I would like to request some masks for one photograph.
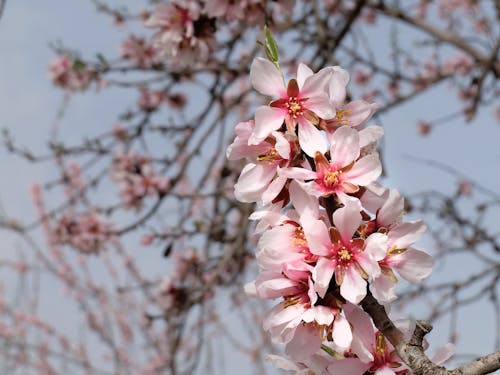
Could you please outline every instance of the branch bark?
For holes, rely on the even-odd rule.
[[[435,364],[425,355],[423,347],[423,339],[432,330],[432,326],[428,323],[424,321],[417,321],[415,329],[409,341],[405,340],[404,334],[396,327],[387,314],[383,305],[379,304],[377,300],[369,292],[360,304],[363,308],[372,318],[375,325],[391,343],[395,348],[399,356],[411,369],[414,375],[479,375],[491,373],[500,369],[500,351],[495,352],[480,358],[473,362],[453,370],[448,370],[441,366]]]

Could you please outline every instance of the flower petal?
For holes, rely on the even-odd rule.
[[[266,205],[270,203],[276,198],[283,188],[287,180],[288,180],[286,176],[278,176],[278,177],[274,179],[265,191],[263,192],[262,197],[262,202],[265,206]]]
[[[376,180],[380,176],[382,169],[380,161],[378,155],[373,154],[364,157],[359,160],[354,164],[353,168],[348,171],[344,173],[343,178],[351,183],[361,186],[365,186]]]
[[[350,164],[358,158],[360,152],[358,131],[357,130],[344,126],[336,130],[332,137],[332,143],[330,151],[332,163],[334,163],[340,169]]]
[[[312,70],[306,65],[302,63],[300,63],[297,70],[297,79],[298,85],[301,90],[303,86],[306,79],[314,74]]]
[[[335,318],[334,322],[333,331],[333,340],[336,345],[347,350],[350,346],[353,338],[351,328],[346,318],[339,314]]]
[[[263,58],[255,58],[251,66],[250,73],[250,77],[252,85],[259,92],[264,95],[276,97],[284,97],[286,94],[286,90],[282,75],[271,61]]]
[[[250,145],[255,145],[260,143],[265,140],[266,137],[274,131],[278,129],[282,126],[285,116],[283,109],[266,106],[262,106],[257,109],[255,116],[255,128],[253,133],[250,137],[248,143]]]
[[[362,217],[359,210],[359,205],[351,201],[347,201],[347,205],[335,211],[332,216],[333,222],[335,226],[339,232],[344,243],[348,243],[352,238],[353,235],[359,227],[362,221]]]
[[[419,283],[431,274],[433,265],[433,259],[430,255],[423,251],[412,248],[410,248],[401,254],[390,257],[390,265],[397,270],[400,275],[407,280],[414,283]]]
[[[299,136],[299,143],[302,149],[305,153],[311,157],[314,157],[316,151],[317,151],[323,154],[327,151],[327,147],[326,140],[322,132],[313,125],[303,117],[299,117],[298,121],[299,123],[298,138]]]
[[[342,296],[348,301],[354,304],[358,304],[366,295],[366,282],[357,271],[353,267],[349,267],[346,271],[343,281],[340,287],[340,292]]]
[[[396,299],[397,297],[394,292],[396,285],[390,278],[381,273],[377,278],[373,279],[370,285],[370,290],[374,297],[382,304],[386,304],[390,303]]]
[[[320,258],[317,263],[313,271],[312,276],[315,283],[315,290],[322,299],[325,295],[327,290],[334,273],[334,264],[329,260],[325,258]]]
[[[326,93],[318,93],[320,94],[307,98],[309,99],[305,102],[305,106],[314,113],[321,118],[326,119],[330,119],[334,117],[336,112],[329,99]]]
[[[398,224],[389,230],[389,235],[390,245],[402,249],[408,248],[420,239],[426,229],[426,225],[420,220],[415,221],[407,222]]]
[[[260,201],[262,194],[266,188],[267,185],[275,175],[273,168],[267,168],[260,165],[249,163],[244,167],[234,188],[235,195],[238,200],[242,202],[255,202]]]
[[[377,213],[377,218],[376,220],[378,225],[386,228],[400,220],[404,209],[404,199],[402,195],[395,189],[391,189],[387,198],[383,205]]]

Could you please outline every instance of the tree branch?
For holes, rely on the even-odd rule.
[[[411,369],[414,375],[478,375],[487,374],[500,369],[500,351],[488,355],[480,358],[473,362],[453,370],[447,370],[443,367],[435,364],[426,356],[422,345],[424,337],[432,330],[432,325],[424,321],[417,321],[415,329],[410,340],[406,341],[402,332],[396,327],[387,314],[383,305],[379,304],[369,291],[367,295],[362,301],[361,305],[366,312],[372,317],[375,325],[391,343],[395,348],[399,356]]]

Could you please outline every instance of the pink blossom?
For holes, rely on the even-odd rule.
[[[238,200],[245,202],[256,202],[261,201],[267,204],[274,200],[283,188],[287,180],[285,176],[276,175],[278,168],[287,166],[296,153],[293,144],[286,139],[282,133],[274,132],[261,143],[249,145],[248,141],[255,129],[253,122],[242,122],[237,125],[236,130],[237,135],[233,143],[228,147],[227,156],[229,160],[235,160],[245,157],[250,159],[250,163],[245,166],[235,186],[235,194]]]
[[[253,87],[263,95],[275,97],[280,97],[268,106],[262,106],[257,109],[255,117],[255,129],[249,140],[250,145],[259,144],[272,132],[278,130],[284,122],[291,133],[295,135],[295,126],[299,125],[298,133],[300,146],[304,152],[311,156],[317,151],[326,152],[326,145],[323,136],[317,127],[320,118],[327,119],[332,118],[335,114],[326,91],[331,74],[331,70],[325,69],[315,74],[306,66],[300,63],[297,74],[297,79],[290,80],[286,88],[281,73],[273,63],[263,58],[256,58],[252,64],[250,74]]]
[[[366,278],[380,276],[380,268],[377,262],[385,257],[386,239],[384,235],[377,233],[370,235],[366,240],[360,237],[353,237],[362,223],[359,204],[349,200],[346,206],[335,211],[332,218],[334,226],[328,229],[323,221],[311,219],[304,221],[304,231],[310,247],[310,251],[320,257],[313,271],[313,279],[315,283],[315,288],[321,298],[325,295],[329,287],[331,279],[335,274],[335,281],[340,287],[340,292],[342,296],[352,303],[359,303],[366,294]]]
[[[54,243],[62,245],[69,245],[86,254],[97,254],[104,249],[106,245],[114,240],[112,225],[97,214],[90,212],[83,213],[65,212],[53,228],[51,238]]]
[[[309,182],[300,184],[308,193],[318,197],[332,195],[343,196],[346,194],[352,194],[358,191],[360,186],[366,186],[373,182],[381,174],[381,165],[377,155],[367,155],[358,160],[360,153],[360,141],[358,132],[351,128],[345,126],[338,129],[331,138],[332,142],[330,150],[330,162],[322,153],[316,152],[314,159],[315,163],[316,171],[309,170],[295,167],[281,170],[280,173],[285,176],[299,180],[312,180]]]
[[[146,111],[153,111],[159,108],[160,105],[164,102],[165,98],[165,93],[162,91],[151,91],[143,87],[140,92],[139,104],[140,108]]]
[[[120,49],[122,57],[123,57],[129,60],[135,65],[142,68],[147,69],[152,67],[158,63],[157,53],[153,46],[148,44],[148,43],[144,38],[140,38],[133,35],[130,35],[128,39],[123,42]]]
[[[68,55],[62,54],[50,62],[49,67],[50,78],[55,85],[72,92],[83,91],[88,87],[95,74],[83,61],[74,59]]]

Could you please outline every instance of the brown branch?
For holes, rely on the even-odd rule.
[[[473,362],[453,370],[447,370],[443,367],[435,364],[428,358],[424,352],[423,345],[423,339],[432,329],[432,325],[424,321],[417,321],[415,329],[410,340],[406,341],[402,332],[396,327],[387,314],[383,305],[379,304],[372,294],[368,292],[367,296],[361,301],[361,305],[366,312],[372,317],[375,325],[391,343],[395,348],[399,356],[410,368],[414,375],[478,375],[487,374],[500,369],[500,351],[495,352],[480,358]]]

